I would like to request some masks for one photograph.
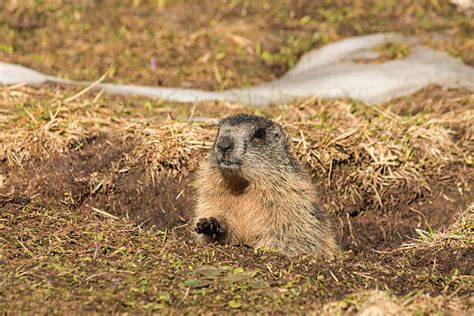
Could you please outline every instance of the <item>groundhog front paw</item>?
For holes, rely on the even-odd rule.
[[[215,239],[221,234],[224,232],[224,229],[214,217],[211,217],[207,218],[200,218],[197,224],[196,223],[195,231],[199,234],[203,234],[209,236],[213,239]]]

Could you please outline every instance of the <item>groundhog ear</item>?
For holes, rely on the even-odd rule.
[[[218,132],[219,132],[223,124],[225,123],[225,119],[222,119],[218,121],[217,128]]]
[[[286,134],[282,128],[280,126],[276,125],[274,128],[273,132],[275,139],[287,140],[286,139]]]
[[[276,123],[273,127],[273,131],[276,137],[278,135],[282,135],[284,134],[283,129],[282,127],[281,129],[281,126],[277,124]]]

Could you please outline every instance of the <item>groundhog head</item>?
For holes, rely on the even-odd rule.
[[[234,174],[238,173],[245,178],[255,172],[260,172],[264,169],[267,170],[278,165],[286,157],[288,157],[288,142],[285,133],[280,125],[266,118],[253,115],[239,114],[222,119],[219,123],[219,127],[213,150],[214,161],[224,173]]]

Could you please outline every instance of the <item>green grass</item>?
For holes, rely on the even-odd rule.
[[[309,257],[290,260],[271,253],[258,252],[232,247],[198,247],[177,231],[169,232],[145,229],[133,224],[101,218],[93,214],[79,214],[67,211],[57,211],[32,205],[12,207],[9,203],[8,213],[2,212],[0,231],[7,233],[1,236],[3,246],[0,253],[0,261],[6,269],[2,269],[0,283],[0,309],[4,311],[33,310],[37,312],[55,313],[99,310],[103,312],[128,311],[138,312],[153,311],[167,312],[182,310],[189,312],[220,311],[237,309],[243,311],[257,311],[302,312],[330,306],[330,302],[338,302],[337,307],[343,310],[360,308],[366,300],[365,289],[372,288],[376,284],[390,293],[391,281],[383,281],[391,272],[383,272],[387,267],[376,268],[376,259],[370,256],[365,260],[359,260],[357,267],[351,267],[351,256],[348,252],[335,262],[322,262]],[[441,274],[435,270],[425,274],[410,257],[414,255],[406,254],[393,256],[393,261],[408,260],[408,267],[396,273],[395,279],[416,278],[405,285],[430,289],[444,289],[451,292],[459,288],[462,294],[472,285],[472,279],[461,275],[456,270],[451,274]],[[429,310],[431,306],[417,304],[420,309]],[[388,259],[389,255],[377,255],[380,260]],[[414,295],[420,298],[424,290]],[[393,299],[397,300],[397,294],[392,294]],[[444,258],[438,263],[443,265]]]
[[[106,96],[95,90],[66,103],[78,92],[76,88],[47,85],[39,87],[0,87],[0,312],[73,313],[86,312],[163,313],[248,312],[352,314],[373,309],[418,315],[438,313],[469,314],[472,283],[472,207],[461,213],[464,217],[448,218],[449,230],[435,224],[442,217],[460,213],[472,199],[472,92],[430,87],[418,93],[374,108],[351,100],[300,100],[288,105],[248,110],[232,104],[208,103],[193,105],[139,98]],[[210,2],[192,1],[22,1],[7,0],[0,3],[0,61],[18,63],[50,74],[75,79],[98,79],[108,70],[107,81],[153,85],[223,89],[257,84],[281,76],[307,51],[349,36],[391,31],[420,36],[427,45],[447,52],[473,65],[473,19],[457,10],[447,1],[255,1],[239,0]],[[183,187],[170,187],[153,195],[146,195],[151,174],[159,181],[164,174],[186,179],[198,165],[215,132],[212,123],[187,123],[191,115],[215,118],[242,111],[268,116],[284,124],[299,159],[311,168],[317,186],[333,217],[343,250],[337,259],[328,263],[306,256],[291,259],[242,247],[198,246],[187,235],[190,226],[163,225],[127,217],[110,206],[116,201],[132,213],[160,212],[156,198],[176,203]],[[403,43],[392,43],[376,48],[384,59],[403,58],[410,54],[410,47]],[[72,199],[80,200],[84,193],[97,209],[68,203]],[[183,210],[168,209],[168,215],[177,217],[191,212],[191,203]],[[94,148],[94,137],[104,141]],[[356,133],[337,139],[357,127]],[[156,58],[157,69],[151,67],[151,59]],[[104,211],[121,219],[113,221]]]
[[[446,51],[468,63],[474,61],[472,35],[474,25],[469,16],[456,10],[448,1],[377,1],[372,3],[364,1],[292,1],[288,0],[270,1],[219,1],[203,5],[197,1],[168,1],[157,3],[153,1],[124,1],[76,3],[47,1],[7,1],[0,3],[0,60],[23,64],[47,73],[67,78],[92,80],[98,78],[111,66],[108,81],[153,85],[196,87],[207,89],[223,89],[260,83],[280,76],[295,64],[303,53],[339,39],[357,35],[392,31],[421,36],[427,45]],[[149,65],[153,57],[157,62],[156,70]]]

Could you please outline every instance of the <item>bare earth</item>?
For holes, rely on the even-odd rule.
[[[171,314],[226,311],[293,313],[354,314],[376,310],[398,314],[469,314],[473,312],[474,143],[474,95],[466,91],[430,87],[413,95],[374,107],[350,100],[305,99],[261,109],[222,103],[177,104],[140,98],[108,96],[95,89],[82,94],[78,88],[51,85],[0,87],[0,312],[36,311],[40,313],[89,312],[151,312]],[[192,1],[133,1],[125,3],[84,1],[77,5],[8,1],[0,3],[0,60],[24,64],[47,73],[79,79],[96,79],[112,65],[110,80],[143,84],[221,89],[252,84],[278,77],[294,64],[303,52],[340,38],[379,31],[397,31],[426,37],[426,45],[445,50],[469,64],[473,61],[472,19],[442,1],[401,1],[384,5],[355,1],[350,6],[343,1],[276,1],[272,2],[222,1],[204,6]],[[211,145],[216,130],[212,119],[239,112],[263,115],[279,121],[288,133],[293,151],[312,175],[323,203],[331,215],[341,251],[333,262],[305,256],[291,259],[242,247],[198,246],[189,237],[194,194],[189,186],[199,163]],[[402,42],[380,48],[384,59],[403,58],[411,52]],[[152,58],[157,59],[157,68],[149,66]]]

